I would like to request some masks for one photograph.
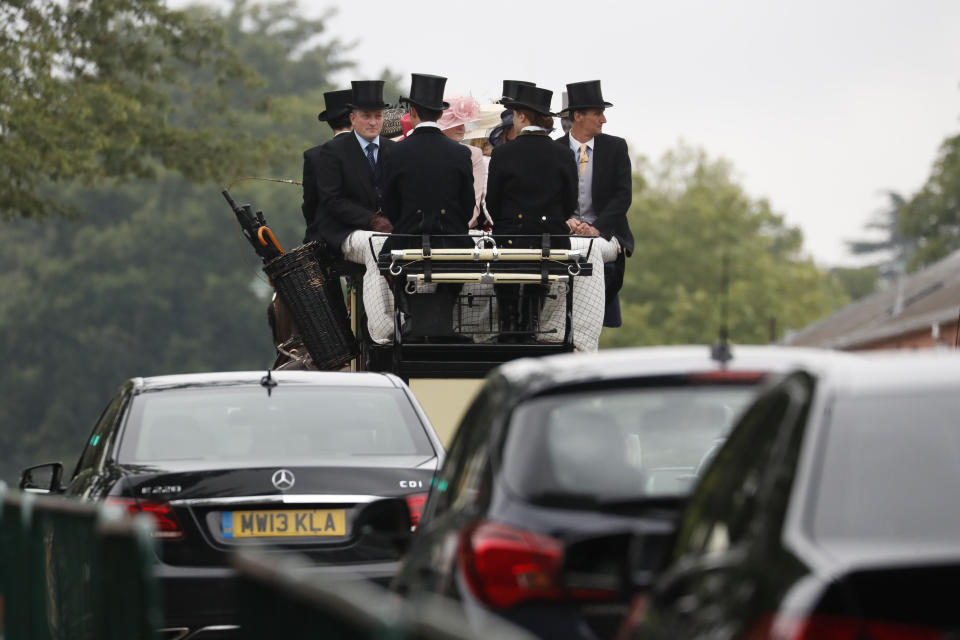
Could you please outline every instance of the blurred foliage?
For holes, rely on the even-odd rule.
[[[877,267],[878,278],[889,280],[905,272],[913,272],[928,266],[960,248],[960,134],[946,139],[941,146],[928,178],[923,187],[908,198],[888,191],[889,205],[867,224],[867,229],[881,232],[877,239],[847,242],[850,251],[857,255],[878,255],[882,258],[871,266]]]
[[[621,295],[624,324],[621,329],[605,330],[600,341],[602,347],[688,343],[711,343],[717,340],[723,319],[723,275],[721,265],[728,260],[727,327],[734,343],[767,343],[771,337],[780,338],[786,329],[798,329],[842,306],[848,300],[838,285],[803,253],[803,238],[800,229],[786,225],[765,200],[752,200],[732,178],[732,168],[726,161],[709,159],[703,151],[680,145],[655,164],[641,159],[634,184],[634,201],[628,216],[636,239],[635,254],[627,260],[627,271]]]
[[[898,230],[905,237],[915,243],[916,250],[909,258],[906,269],[911,272],[931,264],[960,248],[960,134],[944,140],[925,185],[905,204],[900,213]]]
[[[101,127],[83,136],[104,136],[103,149],[115,149],[119,163],[134,162],[132,174],[151,173],[151,179],[121,180],[103,167],[104,155],[84,160],[82,168],[52,175],[58,180],[43,186],[43,212],[66,209],[48,202],[64,203],[85,214],[71,219],[55,216],[41,220],[10,217],[0,227],[0,354],[0,383],[6,398],[0,405],[0,473],[9,482],[24,465],[57,458],[72,466],[84,438],[115,389],[127,377],[198,371],[267,368],[274,354],[266,321],[267,287],[257,258],[237,233],[233,215],[219,193],[229,178],[241,175],[265,175],[300,180],[302,150],[329,138],[329,128],[316,120],[332,73],[345,67],[345,46],[325,35],[325,21],[302,18],[293,2],[260,6],[238,2],[220,14],[193,8],[176,16],[184,25],[180,35],[207,33],[207,43],[194,41],[190,48],[214,47],[242,78],[260,78],[256,86],[235,84],[230,105],[205,92],[219,77],[216,68],[198,63],[214,54],[197,51],[197,64],[180,67],[175,88],[165,93],[169,103],[163,130],[177,130],[185,136],[141,164],[122,157],[124,144],[143,150],[139,132],[125,133],[124,113],[100,113]],[[298,245],[303,233],[299,186],[245,180],[231,190],[236,199],[262,209],[281,242],[287,247]],[[42,112],[35,131],[56,148],[58,137]],[[37,172],[33,157],[13,165],[4,157],[0,171]],[[68,84],[44,85],[63,104],[74,104]],[[87,145],[72,142],[62,150],[64,166]],[[96,177],[95,187],[69,178]],[[70,118],[60,125],[71,130],[82,125]],[[8,141],[0,138],[0,154],[9,153]],[[114,123],[122,137],[110,137],[110,125]],[[110,2],[110,7],[132,7],[128,2]],[[121,75],[126,79],[138,70],[134,65]],[[30,193],[31,183],[20,184],[21,193]],[[140,3],[162,14],[161,5]],[[137,36],[120,28],[127,38],[137,41]],[[136,130],[146,124],[137,113]],[[161,118],[156,106],[143,106]],[[230,49],[218,45],[220,36]]]
[[[853,254],[859,256],[875,256],[875,261],[870,265],[876,273],[877,279],[892,280],[904,272],[916,249],[916,242],[902,233],[900,222],[901,214],[907,204],[906,199],[899,193],[887,190],[886,195],[888,202],[886,207],[875,214],[865,227],[867,231],[880,234],[874,239],[861,239],[847,242],[848,249]],[[879,281],[874,285],[874,290],[879,287]],[[861,277],[870,271],[861,271]]]
[[[830,269],[830,275],[837,283],[843,292],[853,301],[860,299],[874,293],[880,289],[879,267],[875,265],[860,267],[838,267]]]
[[[75,179],[92,186],[104,178],[150,177],[162,166],[186,173],[196,179],[221,178],[235,171],[238,164],[260,164],[276,151],[270,140],[256,140],[238,128],[233,107],[236,96],[264,81],[227,44],[223,27],[209,14],[169,10],[161,0],[76,0],[66,3],[53,0],[16,0],[0,4],[0,218],[31,217],[78,211],[77,204],[59,198],[58,186]]]

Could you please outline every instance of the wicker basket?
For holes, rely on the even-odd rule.
[[[300,336],[316,367],[322,370],[336,370],[342,368],[358,355],[357,341],[351,332],[338,276],[325,261],[318,259],[318,242],[311,242],[294,249],[270,261],[264,266],[264,270],[287,306]]]

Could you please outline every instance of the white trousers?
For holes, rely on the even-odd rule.
[[[368,331],[373,341],[380,344],[390,343],[393,338],[393,318],[394,300],[386,280],[380,273],[377,264],[377,256],[383,245],[386,237],[367,230],[358,230],[351,233],[341,244],[341,250],[346,259],[357,264],[365,265],[366,269],[363,278],[363,302],[367,320]],[[371,252],[371,238],[373,247]]]
[[[573,277],[572,323],[573,341],[576,350],[582,352],[598,351],[598,342],[602,328],[605,306],[604,262],[615,261],[621,248],[616,238],[609,240],[599,237],[570,237],[571,249],[578,249],[585,252],[590,248],[588,259],[592,267],[592,276]],[[551,287],[541,312],[540,330],[537,340],[556,342],[562,341],[566,304],[566,285],[559,283]]]

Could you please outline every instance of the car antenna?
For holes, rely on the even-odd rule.
[[[729,342],[728,319],[729,277],[729,255],[725,248],[722,255],[721,262],[721,321],[719,331],[719,338],[717,342],[711,346],[711,358],[720,363],[721,367],[725,368],[727,364],[733,357],[731,351]]]
[[[278,386],[278,382],[272,378],[272,371],[268,368],[266,375],[260,379],[260,385],[267,389],[268,397],[272,396],[272,391],[274,387]]]

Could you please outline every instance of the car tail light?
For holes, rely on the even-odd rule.
[[[459,563],[474,595],[486,604],[495,608],[508,608],[524,600],[537,599],[606,599],[616,596],[615,592],[604,590],[567,590],[560,582],[560,571],[563,561],[563,543],[553,538],[532,532],[516,529],[500,523],[484,521],[462,533],[459,552]]]
[[[184,537],[184,532],[175,511],[169,503],[160,501],[138,500],[134,498],[121,498],[113,497],[107,499],[107,503],[119,505],[132,515],[144,513],[152,517],[156,527],[153,533],[154,537],[166,539],[179,539]]]
[[[415,531],[419,524],[420,520],[428,495],[427,493],[418,493],[414,494],[408,494],[405,497],[410,513],[411,530]]]
[[[835,640],[940,640],[943,636],[941,632],[935,629],[886,621],[866,620],[862,618],[826,615],[814,615],[806,617],[797,617],[781,615],[775,616],[771,615],[763,618],[747,634],[745,640],[818,640],[822,639]]]

